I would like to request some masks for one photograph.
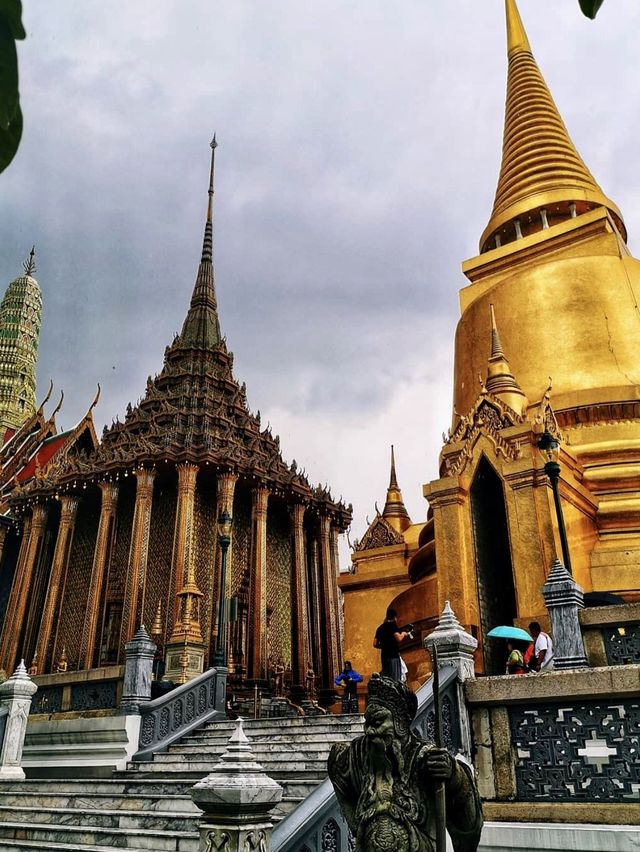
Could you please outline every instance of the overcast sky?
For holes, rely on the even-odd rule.
[[[95,416],[99,429],[143,393],[147,375],[161,369],[164,348],[181,325],[194,281],[202,239],[211,133],[218,133],[215,215],[215,269],[221,323],[235,357],[236,378],[247,383],[249,402],[281,437],[282,454],[355,505],[353,535],[360,538],[377,500],[382,508],[388,477],[389,444],[395,442],[400,483],[413,520],[425,518],[421,484],[436,477],[441,435],[450,422],[453,348],[462,260],[473,256],[489,216],[499,168],[505,88],[506,59],[503,0],[179,0],[74,0],[25,0],[24,16],[28,37],[19,50],[25,133],[17,159],[0,178],[0,281],[12,281],[34,241],[45,308],[40,347],[38,396],[43,397],[50,376],[66,394],[60,425],[69,426],[82,416],[100,382],[104,391]],[[519,0],[533,50],[579,150],[603,188],[621,206],[635,250],[640,224],[640,100],[639,96],[640,6],[636,0],[607,0],[595,24],[580,15],[577,0]]]

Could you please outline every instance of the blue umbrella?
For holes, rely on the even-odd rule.
[[[499,638],[519,640],[529,642],[533,641],[532,637],[524,629],[508,625],[503,626],[498,626],[492,629],[487,635],[487,637],[494,638]]]

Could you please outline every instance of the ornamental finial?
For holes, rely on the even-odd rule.
[[[30,276],[36,271],[35,258],[35,246],[32,246],[28,259],[23,262],[23,266],[25,275]]]

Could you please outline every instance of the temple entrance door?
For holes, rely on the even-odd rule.
[[[483,637],[494,627],[500,624],[512,624],[517,614],[516,601],[505,502],[502,482],[485,457],[483,456],[477,468],[471,489],[471,507],[474,537],[480,618]],[[506,649],[502,640],[485,640],[483,649],[486,674],[504,674],[506,663]]]

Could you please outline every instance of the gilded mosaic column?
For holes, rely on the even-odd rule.
[[[101,510],[96,540],[93,564],[79,656],[79,661],[83,668],[87,669],[92,668],[95,645],[100,601],[104,583],[104,578],[109,557],[118,497],[118,485],[111,482],[100,482],[99,486],[101,491]]]
[[[13,670],[18,652],[18,643],[22,629],[26,605],[29,594],[33,571],[46,525],[47,515],[47,505],[37,504],[33,507],[31,517],[25,520],[24,532],[10,597],[6,611],[7,615],[4,626],[1,659],[3,668],[7,671]]]
[[[131,639],[142,622],[142,614],[144,610],[144,595],[145,587],[154,481],[156,470],[142,469],[135,470],[136,482],[136,495],[124,601],[123,610],[121,645]]]
[[[216,523],[224,511],[233,519],[233,511],[235,488],[238,477],[235,473],[225,472],[218,475],[217,481]],[[233,564],[232,554],[233,548],[233,528],[232,526],[231,541],[227,553],[227,559],[226,588],[223,593],[224,598],[230,598],[232,594]],[[214,603],[220,599],[221,553],[217,535],[216,537],[216,572],[214,590]],[[216,616],[215,628],[217,633],[219,627]],[[229,648],[226,648],[226,658],[229,659]],[[227,644],[231,638],[228,629]]]
[[[269,491],[266,487],[256,487],[252,492],[251,574],[249,643],[250,647],[250,677],[255,680],[266,680],[267,654],[266,548],[267,518]]]
[[[176,466],[178,475],[176,521],[175,526],[173,548],[173,560],[174,594],[175,598],[173,623],[174,631],[179,617],[180,603],[179,595],[188,580],[187,576],[191,559],[196,482],[199,466],[189,463],[181,463]]]
[[[337,633],[337,671],[342,671],[343,665],[344,631],[342,599],[340,590],[338,586],[339,568],[339,560],[338,543],[340,531],[338,527],[332,524],[330,530],[330,543],[331,565],[332,579],[334,595],[334,609],[336,621]]]
[[[337,581],[334,574],[331,550],[330,529],[330,517],[321,514],[320,519],[320,572],[322,588],[323,609],[325,620],[323,635],[323,657],[326,662],[327,670],[327,688],[333,683],[333,678],[340,672],[338,645],[339,638],[337,621],[335,588]]]
[[[307,600],[307,586],[306,559],[304,535],[304,518],[306,509],[303,504],[298,503],[291,506],[291,515],[293,540],[291,581],[292,627],[292,657],[293,683],[300,691],[304,690],[307,671],[310,660],[310,647],[309,624]]]
[[[61,596],[61,590],[70,554],[78,506],[80,501],[78,497],[65,495],[60,498],[61,508],[60,519],[47,592],[36,649],[36,655],[40,673],[45,673],[48,667],[52,627]]]
[[[218,497],[216,507],[217,514],[216,521],[224,511],[233,518],[233,498],[235,493],[238,476],[234,473],[221,473],[218,477]],[[231,543],[227,552],[227,563],[229,566],[233,565],[233,561],[231,557],[233,546],[233,532],[231,538]],[[230,597],[231,579],[231,569],[227,573],[227,587],[224,591],[226,597]],[[216,564],[218,568],[218,595],[220,592],[219,584],[220,582],[220,556],[216,557]],[[216,546],[219,551],[217,543]]]

